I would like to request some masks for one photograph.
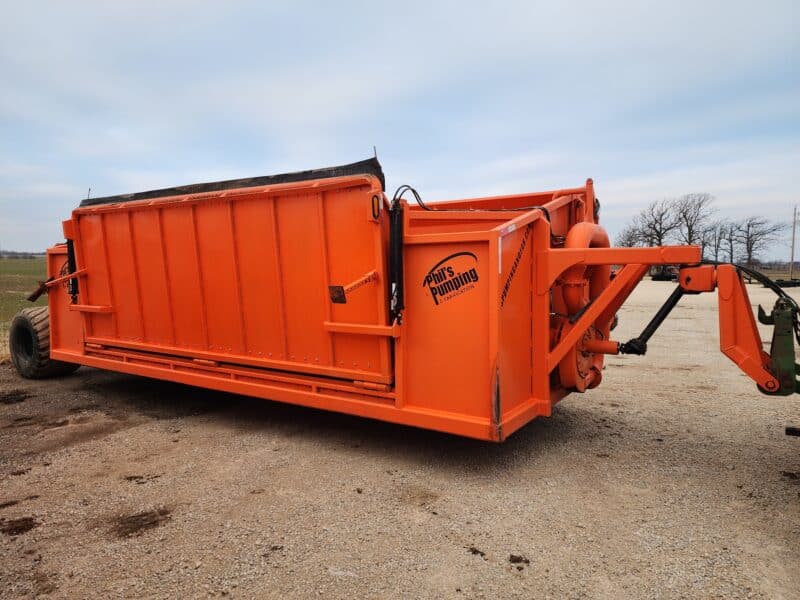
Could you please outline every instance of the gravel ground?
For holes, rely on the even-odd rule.
[[[718,350],[714,294],[685,298],[652,342],[647,357],[612,357],[599,389],[565,399],[550,418],[535,421],[498,446],[440,434],[85,368],[65,379],[37,382],[20,380],[7,364],[0,370],[0,596],[46,595],[53,597],[415,597],[426,598],[521,597],[711,597],[798,598],[800,586],[800,439],[783,435],[786,422],[800,422],[798,399],[764,397]],[[672,290],[671,284],[644,282],[621,313],[620,340],[636,333]],[[753,285],[750,297],[771,305],[769,293]]]

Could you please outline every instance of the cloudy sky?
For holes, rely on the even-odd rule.
[[[728,2],[434,2],[225,2],[6,2],[0,19],[0,249],[40,250],[61,238],[60,223],[91,187],[93,196],[139,191],[165,186],[341,164],[368,157],[376,145],[390,192],[401,183],[411,183],[429,200],[569,187],[593,177],[603,205],[602,220],[613,234],[640,208],[652,200],[693,192],[712,192],[720,214],[737,218],[755,213],[786,220],[800,197],[800,6],[796,1]],[[788,246],[777,245],[774,256],[788,255]]]

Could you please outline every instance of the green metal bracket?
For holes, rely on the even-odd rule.
[[[758,319],[762,324],[773,325],[773,332],[770,351],[771,370],[779,383],[779,389],[773,392],[772,395],[789,395],[796,392],[800,393],[800,384],[796,379],[796,375],[800,373],[800,366],[795,361],[794,336],[794,323],[796,307],[790,302],[783,298],[779,298],[776,302],[771,313],[768,316],[760,305],[758,309]]]

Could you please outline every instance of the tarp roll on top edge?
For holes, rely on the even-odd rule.
[[[231,189],[262,186],[355,175],[373,175],[379,179],[382,189],[385,190],[385,177],[378,159],[373,157],[368,159],[344,165],[273,175],[179,186],[135,193],[84,199],[79,207],[144,200],[172,196],[219,191]]]

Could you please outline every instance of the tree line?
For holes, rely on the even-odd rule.
[[[717,217],[713,195],[706,193],[692,193],[676,198],[654,201],[638,213],[633,219],[617,236],[615,242],[617,246],[627,247],[644,246],[659,246],[671,243],[701,246],[704,259],[717,261],[742,262],[750,267],[757,263],[759,255],[778,239],[787,228],[786,224],[772,221],[762,216],[752,216],[737,220]]]
[[[28,252],[10,251],[0,250],[0,258],[23,258],[27,259],[40,258],[46,255],[44,252],[35,253],[37,252]]]

